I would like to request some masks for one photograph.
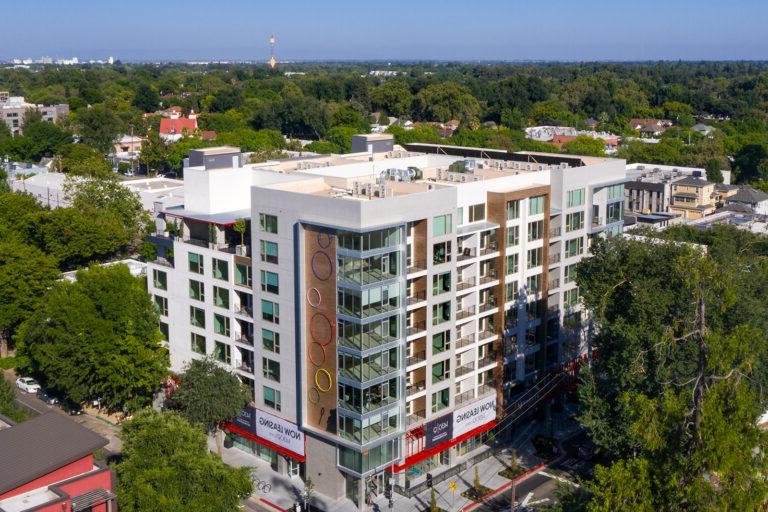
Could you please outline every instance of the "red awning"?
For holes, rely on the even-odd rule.
[[[484,432],[496,426],[498,421],[493,420],[492,421],[474,429],[456,438],[436,446],[430,449],[422,451],[410,457],[407,457],[402,465],[393,465],[393,472],[399,472],[422,461],[458,444],[468,439]]]
[[[285,456],[293,459],[302,463],[306,461],[306,456],[298,454],[264,439],[244,429],[232,424],[227,424],[224,429],[247,438],[271,449],[272,449]]]

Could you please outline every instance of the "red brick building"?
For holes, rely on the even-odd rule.
[[[0,512],[112,512],[117,510],[114,489],[114,480],[111,469],[95,464],[93,453],[107,444],[107,440],[85,428],[59,413],[51,412],[0,431]]]

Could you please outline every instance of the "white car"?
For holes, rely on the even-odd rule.
[[[38,392],[41,388],[39,384],[32,378],[28,377],[21,377],[16,380],[16,386],[23,391],[30,393],[34,393]]]

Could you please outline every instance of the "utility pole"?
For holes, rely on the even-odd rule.
[[[516,479],[512,479],[512,487],[510,508],[511,512],[516,512],[516,507],[515,503],[516,499]]]

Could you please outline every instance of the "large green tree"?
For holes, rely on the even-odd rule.
[[[90,108],[85,109],[77,113],[76,122],[77,129],[82,142],[92,147],[105,154],[111,150],[115,141],[123,131],[122,123],[112,110],[103,104],[98,104]]]
[[[180,376],[180,385],[174,394],[171,403],[172,407],[176,409],[192,424],[200,424],[216,438],[218,453],[221,457],[222,448],[221,429],[224,424],[231,421],[238,416],[242,409],[251,398],[251,394],[234,373],[228,371],[211,358],[204,359],[193,359],[186,367]]]
[[[132,103],[132,105],[144,112],[154,112],[159,107],[160,101],[159,94],[147,83],[141,83],[137,88]]]
[[[463,123],[469,123],[477,121],[481,113],[480,104],[467,88],[451,81],[427,86],[416,95],[415,100],[416,111],[420,119],[428,121],[439,121],[446,122],[453,119],[457,119]]]
[[[22,327],[17,350],[22,357],[22,369],[37,377],[47,386],[76,401],[100,397],[103,405],[112,410],[123,408],[134,410],[149,403],[152,395],[166,374],[169,362],[167,352],[160,344],[161,336],[158,326],[157,314],[142,279],[133,277],[125,265],[113,265],[104,267],[95,266],[78,271],[76,282],[58,282],[47,293],[38,308]]]
[[[224,465],[220,459],[208,452],[205,433],[189,424],[184,418],[174,412],[159,413],[150,409],[138,413],[129,421],[123,425],[121,436],[123,443],[122,459],[116,466],[118,484],[116,489],[121,510],[128,512],[230,512],[238,509],[240,502],[252,493],[252,484],[248,468],[234,468]]]
[[[60,171],[72,175],[85,176],[94,177],[92,176],[106,177],[110,176],[112,172],[111,166],[104,156],[100,152],[89,146],[84,144],[68,144],[61,148],[58,160]]]
[[[563,146],[563,152],[568,154],[588,156],[604,156],[605,142],[601,139],[579,134],[576,139],[565,143]]]

